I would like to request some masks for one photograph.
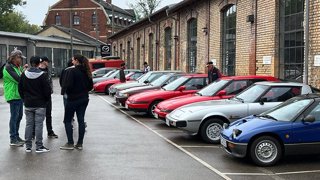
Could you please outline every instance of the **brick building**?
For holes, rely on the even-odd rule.
[[[48,12],[44,21],[44,27],[48,27],[54,25],[62,26],[67,27],[71,27],[79,30],[93,37],[99,37],[99,40],[106,42],[108,36],[112,35],[113,32],[117,32],[127,26],[134,22],[135,16],[132,10],[125,10],[113,5],[111,0],[61,0],[49,8]]]
[[[166,69],[181,70],[188,72],[206,72],[205,63],[212,60],[226,75],[247,75],[257,74],[272,75],[284,79],[302,81],[306,72],[305,82],[320,88],[319,78],[320,54],[320,2],[308,0],[277,0],[273,1],[267,0],[185,0],[177,4],[164,7],[147,18],[133,24],[110,37],[113,48],[113,54],[123,57],[130,68],[141,68],[144,61],[148,62],[154,70],[162,70]],[[304,8],[310,6],[309,12]],[[310,33],[305,33],[306,28]]]

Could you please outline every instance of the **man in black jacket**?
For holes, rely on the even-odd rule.
[[[55,134],[53,130],[52,123],[52,100],[51,97],[46,107],[46,126],[49,139],[50,138],[58,138],[58,135]],[[48,79],[51,89],[51,95],[53,92],[53,85],[52,81],[51,72],[50,72],[48,67],[49,65],[49,61],[48,57],[44,56],[42,58],[41,56],[40,62],[39,69],[46,73],[48,77]]]
[[[122,63],[120,68],[119,75],[120,79],[119,77],[120,81],[121,82],[123,83],[126,82],[125,74],[124,71],[125,67],[125,63]]]
[[[26,152],[31,152],[32,144],[33,131],[35,131],[36,145],[36,153],[40,153],[49,152],[50,150],[43,146],[43,139],[42,135],[43,131],[43,122],[45,117],[46,109],[47,104],[51,97],[51,89],[48,80],[47,74],[42,71],[38,68],[40,61],[40,56],[32,56],[30,60],[31,68],[25,71],[21,76],[19,83],[19,93],[23,101],[25,106],[26,124],[25,136]]]
[[[222,75],[219,69],[214,66],[212,61],[211,61],[207,63],[208,71],[208,78],[209,82],[208,82],[209,84],[218,79],[222,77]]]

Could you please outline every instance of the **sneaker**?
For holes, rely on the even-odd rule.
[[[48,134],[48,138],[58,138],[58,135],[57,135],[53,132]]]
[[[36,153],[44,153],[49,152],[51,151],[47,148],[43,146],[41,147],[37,149],[36,148]]]
[[[26,148],[26,150],[24,150],[28,153],[31,153],[32,152],[31,148]]]
[[[75,147],[73,148],[80,150],[84,149],[83,148],[82,144],[77,144],[73,146]]]
[[[24,143],[20,142],[17,140],[16,141],[12,141],[10,142],[10,146],[15,146],[20,147],[24,145]]]
[[[74,149],[74,145],[72,144],[67,143],[59,148],[62,150],[73,150]]]
[[[24,140],[19,137],[17,138],[18,142],[25,143],[25,140]]]

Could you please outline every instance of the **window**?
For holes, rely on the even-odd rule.
[[[55,25],[61,25],[61,16],[60,15],[56,15],[55,18]]]
[[[227,86],[224,90],[226,91],[226,95],[234,95],[239,93],[244,90],[247,86],[247,81],[245,80],[241,80],[243,81],[234,81]]]
[[[223,22],[222,29],[223,27],[222,54],[222,63],[223,73],[230,76],[235,75],[235,64],[236,58],[235,60],[236,48],[236,5],[232,5],[223,11]]]
[[[203,88],[204,86],[205,88],[206,82],[205,84],[204,78],[191,78],[189,81],[184,84],[184,85],[186,88],[186,90],[199,90]]]
[[[98,15],[94,14],[92,16],[92,24],[95,25],[97,24],[97,16]]]
[[[139,70],[140,66],[140,58],[141,54],[140,49],[141,44],[140,43],[140,38],[138,38],[137,41],[137,59],[136,57],[137,61],[137,66],[136,66]]]
[[[280,11],[281,17],[280,26],[280,30],[281,34],[280,39],[281,42],[280,47],[281,54],[280,55],[280,77],[284,79],[302,81],[303,68],[304,56],[304,29],[303,25],[304,19],[304,8],[305,0],[281,0],[283,1]]]
[[[0,44],[0,65],[1,65],[7,61],[7,46],[3,44]]]
[[[123,53],[122,52],[123,46],[124,45],[120,44],[120,59],[122,59],[122,55]]]
[[[127,67],[131,68],[131,43],[129,40],[127,43]]]
[[[151,32],[149,35],[149,45],[148,58],[148,62],[150,63],[148,63],[151,68],[153,67],[154,50],[154,36]]]
[[[265,98],[266,99],[265,102],[282,102],[287,100],[293,97],[301,94],[301,87],[273,87],[261,98]]]
[[[73,18],[73,24],[75,25],[79,25],[80,23],[80,17],[78,15],[74,15]]]
[[[193,18],[192,19],[188,21],[187,30],[188,36],[187,34],[188,40],[188,45],[187,56],[188,72],[192,73],[195,72],[196,72],[197,58],[197,19]]]
[[[172,29],[170,28],[166,28],[165,31],[165,41],[164,39],[165,45],[165,70],[171,70],[171,54],[172,56],[171,50]]]

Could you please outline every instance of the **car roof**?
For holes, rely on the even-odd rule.
[[[316,93],[310,93],[312,94],[307,94],[296,96],[297,99],[311,99],[320,98],[320,94]]]
[[[144,72],[142,70],[138,69],[125,69],[126,71],[137,72]]]
[[[224,76],[220,78],[224,80],[232,79],[236,80],[241,79],[273,79],[277,80],[278,79],[272,76],[260,75],[247,75],[243,76]]]
[[[261,81],[263,82],[256,82],[255,84],[263,85],[274,86],[309,86],[307,85],[302,83],[294,82],[284,82],[278,81],[280,82],[265,81]]]
[[[198,73],[196,74],[185,74],[184,77],[208,77],[208,75],[206,74],[202,74]]]

